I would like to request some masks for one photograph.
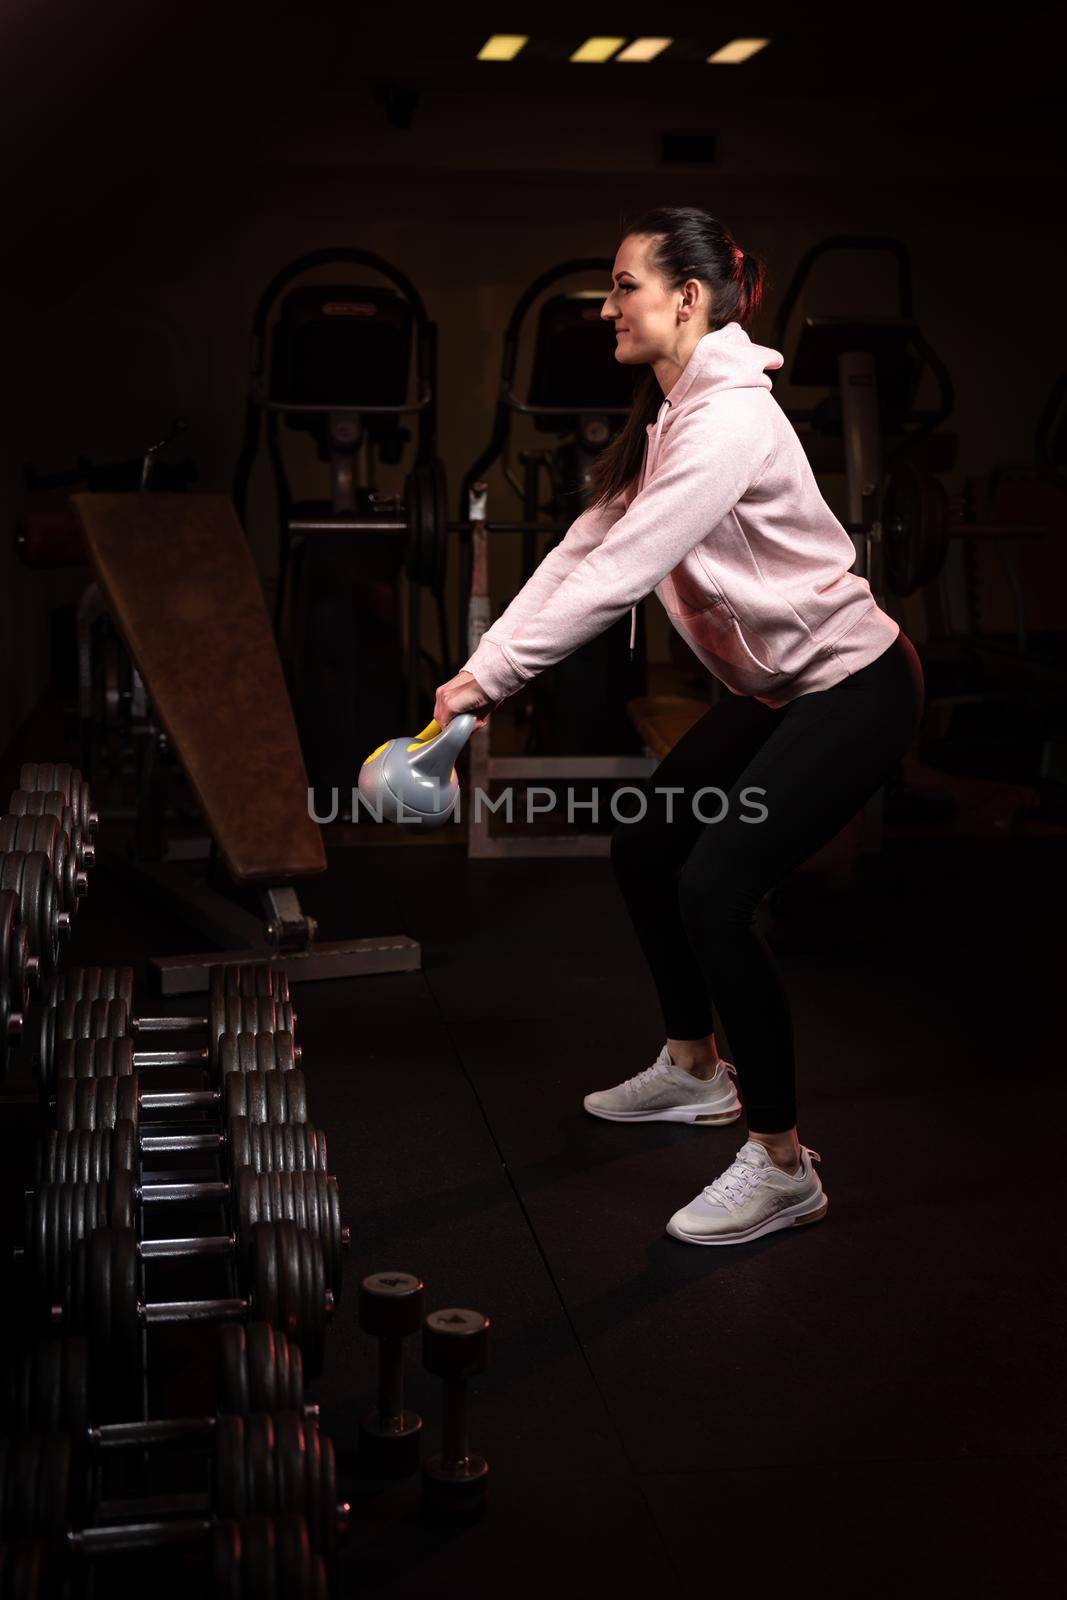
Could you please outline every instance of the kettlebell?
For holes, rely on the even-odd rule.
[[[376,817],[401,824],[432,828],[444,825],[453,814],[460,792],[454,761],[479,720],[471,713],[459,713],[443,731],[434,719],[414,738],[396,737],[381,745],[366,758],[359,772],[358,790]]]

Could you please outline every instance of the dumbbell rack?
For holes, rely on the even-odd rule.
[[[63,1116],[42,1144],[37,1185],[26,1197],[31,1233],[21,1254],[24,1346],[6,1411],[14,1431],[0,1446],[0,1594],[36,1592],[48,1551],[74,1574],[76,1556],[201,1540],[210,1554],[216,1584],[272,1567],[282,1592],[325,1593],[325,1558],[336,1542],[333,1452],[316,1419],[292,1408],[303,1381],[275,1386],[276,1415],[242,1406],[231,1341],[248,1339],[261,1352],[266,1338],[289,1374],[303,1374],[299,1350],[279,1331],[249,1318],[264,1302],[239,1298],[140,1308],[135,1351],[121,1344],[120,1361],[136,1382],[118,1386],[110,1342],[123,1312],[117,1281],[92,1276],[109,1244],[128,1257],[134,1193],[142,1213],[151,1201],[222,1203],[242,1220],[224,1235],[136,1243],[140,1276],[157,1256],[232,1255],[231,1277],[238,1276],[238,1252],[268,1235],[300,1246],[301,1260],[323,1260],[322,1241],[271,1215],[271,1204],[315,1201],[314,1216],[340,1251],[335,1182],[325,1174],[325,1142],[305,1120],[288,1128],[266,1119],[306,1111],[287,986],[268,966],[214,969],[206,1049],[134,1051],[153,1033],[191,1026],[188,1020],[133,1017],[132,971],[60,968],[62,941],[90,884],[93,818],[87,788],[69,767],[23,768],[22,785],[0,827],[0,1045],[4,1074],[17,1056],[29,1055],[45,1111]],[[160,1320],[206,1320],[215,1309],[229,1376],[219,1395],[232,1414],[200,1422],[149,1420],[149,1324]],[[186,1494],[164,1516],[153,1502],[116,1507],[86,1488],[100,1474],[84,1472],[85,1452],[109,1458],[123,1445],[141,1473],[145,1450],[200,1433],[213,1442],[202,1514],[189,1516]],[[214,1089],[141,1094],[136,1069],[170,1065],[211,1070]],[[177,1182],[190,1173],[150,1173],[146,1163],[162,1154],[191,1155],[216,1170],[223,1155],[229,1178],[214,1170],[200,1183]],[[301,1503],[293,1463],[313,1457],[326,1464],[318,1494]],[[264,1401],[263,1356],[245,1376],[245,1389]],[[150,1123],[140,1132],[140,1110],[193,1124]],[[242,1522],[244,1511],[279,1513],[267,1524]],[[341,1287],[336,1265],[324,1312]],[[117,1398],[121,1423],[106,1415]],[[113,1114],[135,1108],[136,1121]],[[88,1428],[90,1409],[102,1418]]]
[[[0,823],[0,1067],[20,1058],[32,1072],[45,1123],[16,1269],[24,1279],[11,1298],[25,1312],[0,1420],[0,1599],[37,1590],[58,1563],[79,1593],[85,1558],[187,1543],[205,1550],[218,1593],[258,1592],[267,1582],[280,1593],[325,1595],[328,1565],[348,1511],[336,1501],[332,1446],[303,1400],[303,1372],[320,1370],[322,1334],[342,1289],[341,1252],[348,1242],[321,1132],[308,1122],[305,1083],[285,971],[265,964],[213,967],[207,1017],[152,1017],[135,1014],[132,968],[62,968],[63,941],[91,880],[94,819],[87,787],[70,767],[25,767],[8,817]],[[444,1449],[423,1464],[423,1506],[432,1515],[467,1517],[481,1513],[488,1468],[467,1446],[465,1381],[485,1366],[487,1322],[479,1313],[450,1310],[422,1316],[422,1283],[406,1273],[379,1273],[361,1283],[359,1321],[379,1342],[378,1405],[361,1426],[360,1469],[378,1478],[407,1476],[419,1466],[421,1420],[403,1408],[401,1341],[422,1327],[424,1366],[444,1382]],[[218,1415],[189,1421],[151,1415],[152,1325],[219,1322]],[[228,1263],[229,1293],[211,1300],[149,1301],[146,1274],[159,1258]],[[199,1489],[146,1500],[148,1467],[159,1452],[198,1441]],[[158,1239],[143,1218],[192,1203],[223,1208],[224,1232]],[[138,1073],[174,1067],[207,1074],[209,1087],[145,1089]],[[188,1049],[157,1048],[159,1034],[198,1033]],[[198,1169],[153,1170],[153,1162],[167,1156],[198,1163]],[[307,1478],[299,1464],[313,1457],[325,1465]],[[116,1498],[113,1460],[126,1462]]]

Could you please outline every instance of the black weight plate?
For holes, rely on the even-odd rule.
[[[271,1130],[272,1151],[271,1156],[273,1166],[278,1170],[290,1172],[300,1170],[304,1164],[302,1159],[304,1127],[287,1123]]]
[[[52,1129],[47,1132],[39,1144],[36,1165],[36,1177],[38,1184],[58,1181],[58,1173],[64,1164],[65,1156],[65,1136]]]
[[[220,1415],[215,1423],[213,1499],[214,1508],[219,1515],[225,1517],[242,1517],[247,1509],[247,1479],[245,1467],[245,1419],[235,1415]]]
[[[316,1424],[308,1422],[303,1429],[305,1449],[306,1513],[310,1538],[313,1548],[325,1550],[329,1548],[329,1529],[335,1518],[336,1513],[333,1509],[329,1515],[324,1514],[323,1497],[327,1490],[327,1478],[330,1471],[326,1448],[329,1442],[320,1433]]]
[[[248,1389],[248,1410],[254,1412],[275,1412],[286,1404],[279,1379],[278,1360],[279,1346],[285,1347],[284,1336],[275,1333],[267,1322],[253,1321],[247,1325],[246,1338]]]
[[[26,1359],[32,1367],[32,1409],[22,1425],[32,1430],[45,1432],[62,1431],[68,1427],[64,1414],[64,1340],[43,1340]]]
[[[309,1235],[297,1232],[302,1297],[300,1310],[304,1320],[297,1340],[303,1353],[307,1372],[314,1375],[321,1373],[324,1352],[326,1283],[321,1245]]]
[[[284,1122],[289,1119],[289,1104],[286,1092],[286,1081],[293,1074],[285,1075],[275,1072],[266,1072],[259,1075],[263,1081],[266,1094],[265,1121],[272,1124]]]
[[[107,1225],[114,1228],[127,1229],[134,1229],[138,1220],[133,1182],[129,1170],[118,1169],[114,1172],[106,1185],[101,1186],[103,1204],[107,1212]]]
[[[211,1582],[211,1593],[215,1600],[244,1600],[242,1552],[239,1524],[233,1519],[218,1519],[212,1527],[209,1538]]]
[[[76,1126],[77,1097],[77,1083],[72,1079],[55,1084],[55,1118],[57,1127],[60,1132],[68,1132]]]
[[[276,1344],[279,1375],[279,1400],[282,1405],[292,1409],[302,1410],[304,1405],[303,1363],[300,1348],[279,1335]]]
[[[61,1341],[62,1361],[59,1413],[55,1426],[74,1435],[76,1439],[82,1437],[89,1426],[91,1418],[90,1395],[90,1357],[88,1340],[74,1336],[68,1336]]]
[[[112,1128],[117,1120],[117,1103],[119,1079],[113,1076],[105,1076],[86,1081],[84,1088],[91,1093],[93,1105],[93,1127]]]
[[[265,1600],[290,1600],[277,1588],[274,1522],[268,1517],[248,1517],[242,1525],[242,1570],[245,1596]]]
[[[118,1118],[110,1139],[106,1144],[107,1177],[113,1171],[122,1171],[132,1174],[136,1169],[139,1159],[139,1143],[135,1124],[129,1118]]]
[[[312,1553],[306,1519],[302,1516],[290,1514],[276,1518],[276,1558],[278,1589],[279,1594],[297,1600],[318,1600],[317,1572],[322,1560]]]
[[[5,1490],[1,1531],[5,1537],[32,1538],[39,1532],[38,1515],[38,1492],[41,1462],[41,1445],[44,1435],[37,1433],[29,1433],[17,1437],[10,1442],[7,1453]]]
[[[322,1548],[328,1560],[332,1561],[336,1548],[338,1534],[337,1513],[338,1500],[336,1454],[333,1442],[329,1435],[319,1433],[317,1425],[307,1421],[304,1426],[308,1433],[313,1427],[317,1437],[321,1454],[321,1486],[319,1500],[322,1510]]]
[[[68,1437],[60,1432],[41,1435],[40,1473],[37,1490],[38,1500],[38,1527],[41,1535],[51,1543],[58,1543],[64,1539],[73,1514],[71,1502],[71,1445]]]
[[[250,1251],[249,1281],[252,1312],[257,1319],[267,1320],[276,1330],[282,1326],[277,1242],[274,1229],[268,1224],[257,1224],[253,1230]]]
[[[263,1220],[269,1220],[269,1212],[265,1215],[262,1210],[258,1175],[250,1168],[245,1168],[238,1173],[234,1198],[236,1228],[243,1266],[248,1262],[251,1242],[256,1224]]]
[[[324,1245],[327,1255],[327,1269],[335,1301],[339,1303],[342,1295],[344,1250],[343,1245],[343,1227],[337,1179],[318,1172],[313,1175],[321,1186],[321,1205],[326,1218],[324,1233]]]
[[[257,1149],[256,1142],[250,1135],[254,1130],[245,1116],[233,1116],[228,1120],[227,1141],[228,1155],[231,1177],[236,1178],[236,1174],[247,1167],[257,1171]]]
[[[105,1230],[111,1246],[111,1337],[116,1357],[123,1360],[132,1360],[138,1356],[140,1343],[139,1288],[139,1262],[136,1234],[130,1230]]]
[[[276,1244],[278,1267],[278,1316],[274,1325],[282,1330],[288,1339],[301,1343],[303,1324],[309,1308],[305,1306],[305,1296],[300,1245],[303,1237],[291,1222],[279,1221],[273,1223],[257,1225],[257,1230],[265,1226],[273,1228]]]
[[[223,1324],[219,1330],[217,1369],[217,1407],[220,1412],[243,1416],[253,1409],[250,1399],[250,1365],[248,1347],[248,1335],[255,1324],[250,1324],[248,1331],[236,1324]]]
[[[296,1069],[283,1075],[283,1079],[286,1087],[288,1110],[288,1122],[303,1124],[309,1120],[308,1113],[305,1075],[302,1070]]]
[[[247,1115],[252,1124],[264,1124],[268,1121],[269,1087],[266,1074],[255,1072],[243,1074],[241,1080],[245,1087]]]
[[[249,1121],[247,1089],[243,1075],[231,1070],[222,1077],[222,1103],[225,1117],[227,1121],[237,1117],[244,1117]]]
[[[273,1046],[274,1064],[277,1070],[287,1072],[294,1069],[296,1063],[294,1039],[292,1032],[276,1033],[273,1037]]]
[[[229,1073],[239,1071],[237,1048],[237,1035],[225,1034],[220,1037],[217,1054],[217,1065],[219,1074],[224,1078]]]
[[[136,1129],[139,1123],[140,1097],[140,1082],[132,1072],[115,1076],[115,1113],[111,1126],[115,1126],[121,1121],[130,1121]],[[122,1044],[123,1040],[115,1043]]]
[[[274,1462],[278,1512],[310,1515],[306,1502],[308,1486],[305,1468],[305,1443],[302,1418],[292,1411],[283,1411],[274,1416]]]
[[[277,1507],[278,1490],[276,1481],[278,1460],[277,1447],[272,1418],[265,1412],[254,1412],[244,1419],[245,1470],[246,1474],[246,1501],[249,1511],[255,1514],[273,1515]]]

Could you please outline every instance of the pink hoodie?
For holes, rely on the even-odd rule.
[[[784,365],[781,353],[754,343],[738,322],[703,336],[647,431],[649,436],[641,479],[599,510],[584,510],[483,637],[465,666],[494,702],[507,698],[532,678],[601,633],[654,589],[672,624],[711,674],[732,691],[777,708],[806,693],[827,689],[877,659],[897,637],[900,626],[877,605],[867,580],[849,570],[857,556],[851,539],[823,499],[800,440],[772,394],[768,372]]]

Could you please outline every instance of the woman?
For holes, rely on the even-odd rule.
[[[730,691],[680,740],[656,769],[646,812],[611,836],[611,861],[658,991],[668,1037],[654,1064],[624,1082],[585,1097],[590,1114],[618,1121],[670,1120],[705,1126],[736,1122],[744,1101],[749,1137],[729,1167],[667,1222],[671,1236],[698,1245],[727,1245],[823,1218],[828,1203],[812,1161],[821,1158],[797,1139],[793,1033],[786,991],[754,916],[760,899],[854,818],[912,744],[924,706],[924,677],[913,647],[852,568],[855,546],[822,497],[799,439],[772,395],[768,372],[783,366],[782,354],[753,343],[745,330],[759,307],[764,271],[716,219],[694,208],[662,208],[636,219],[620,244],[602,316],[615,324],[617,362],[647,366],[626,425],[597,461],[596,496],[482,639],[461,673],[437,690],[434,716],[442,727],[461,710],[485,716],[522,684],[601,632],[653,589],[697,657]],[[736,1067],[720,1058],[713,1029],[713,1002],[728,1033]]]

